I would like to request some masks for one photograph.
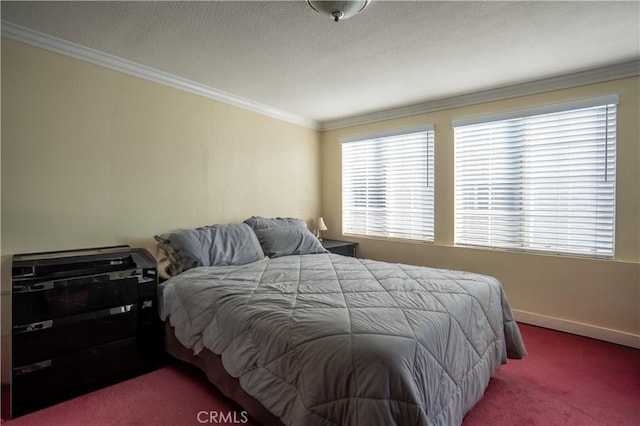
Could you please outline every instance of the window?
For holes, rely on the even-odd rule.
[[[616,153],[616,115],[617,95],[515,112],[499,117],[480,117],[454,121],[455,139],[455,244],[610,257],[614,256]]]
[[[425,241],[434,241],[434,133],[433,126],[428,126],[366,137],[357,137],[342,140],[343,232],[347,234],[409,239]]]

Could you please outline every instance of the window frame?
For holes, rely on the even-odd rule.
[[[341,165],[341,185],[342,193],[341,197],[342,215],[342,234],[356,237],[395,240],[419,243],[433,243],[435,239],[435,127],[432,123],[418,126],[406,127],[377,132],[347,136],[340,138],[342,164]],[[427,163],[426,167],[427,181],[426,187],[430,188],[430,194],[424,195],[424,200],[430,200],[430,211],[424,212],[418,218],[410,219],[422,221],[424,217],[428,217],[427,221],[430,225],[426,232],[421,234],[426,229],[422,226],[414,237],[402,235],[402,232],[390,225],[394,218],[393,214],[385,217],[384,232],[375,232],[370,230],[363,232],[354,232],[354,227],[350,226],[348,218],[347,187],[345,165],[345,146],[354,143],[385,143],[383,139],[392,139],[396,137],[407,136],[419,133],[427,133],[426,159]],[[385,204],[385,210],[389,202],[390,198],[388,193],[390,184],[385,180],[384,188],[380,191],[385,194],[381,202]],[[398,142],[391,140],[385,142],[391,144]],[[383,155],[379,147],[377,156]],[[385,163],[383,158],[380,164]],[[388,214],[387,209],[384,214]]]
[[[617,185],[616,181],[617,169],[617,106],[619,102],[617,94],[612,94],[573,101],[536,106],[532,107],[457,119],[452,121],[452,126],[454,130],[454,184],[455,190],[454,213],[454,245],[461,247],[477,247],[509,251],[548,254],[564,256],[614,259],[616,250],[616,206]],[[578,111],[585,108],[605,108],[605,140],[604,159],[605,181],[607,181],[610,144],[612,145],[614,169],[612,187],[610,194],[612,214],[611,235],[607,234],[607,241],[610,241],[610,251],[599,251],[598,245],[592,245],[592,254],[569,246],[573,240],[569,237],[560,243],[556,242],[550,249],[535,248],[536,235],[525,235],[532,219],[526,215],[532,204],[526,199],[532,196],[529,188],[532,184],[522,176],[518,182],[521,188],[520,214],[517,219],[520,223],[518,232],[523,235],[516,237],[514,246],[504,243],[481,242],[481,237],[476,238],[476,242],[469,242],[474,239],[469,237],[460,238],[461,227],[459,211],[460,207],[459,202],[463,195],[460,191],[459,183],[460,175],[458,129],[468,126],[506,123],[510,120],[530,120],[549,114]],[[531,149],[531,138],[522,137],[523,145],[518,154],[526,157],[526,151]],[[491,209],[487,209],[487,219],[496,221],[496,216],[491,215]],[[616,109],[612,114],[608,109],[612,104]],[[613,119],[614,129],[609,128],[609,121]],[[593,187],[592,194],[597,193],[599,187]],[[613,137],[610,141],[609,133],[613,133]],[[598,216],[593,217],[598,220]]]

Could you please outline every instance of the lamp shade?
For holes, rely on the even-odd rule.
[[[370,0],[346,1],[317,1],[307,0],[308,4],[315,10],[322,15],[330,16],[336,23],[340,20],[349,18],[359,13],[366,7]]]
[[[315,226],[318,231],[324,231],[328,230],[328,229],[323,219],[323,217],[319,217],[316,221],[316,222]]]

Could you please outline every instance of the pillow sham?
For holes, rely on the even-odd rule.
[[[282,226],[292,226],[307,227],[306,223],[304,220],[296,218],[266,218],[258,216],[253,216],[247,219],[243,223],[247,224],[255,231],[270,228]]]
[[[209,228],[212,233],[212,242],[209,256],[210,266],[241,265],[258,261],[265,257],[258,239],[251,227],[243,223],[244,224],[236,224],[216,225]]]
[[[275,258],[290,255],[300,255],[309,254],[326,253],[327,251],[320,242],[306,227],[300,226],[280,226],[256,230],[255,232],[265,254],[271,258]]]
[[[199,229],[179,229],[164,234],[153,236],[157,242],[159,251],[166,253],[169,264],[165,269],[167,276],[174,276],[189,269],[200,266],[208,266],[208,255],[202,249],[207,244],[208,233]]]
[[[192,268],[202,266],[217,266],[240,265],[254,262],[264,258],[264,254],[257,238],[251,227],[245,224],[223,224],[191,229],[181,229],[153,237],[158,243],[158,250],[165,252],[169,261],[169,266],[165,269],[168,275],[173,276]]]

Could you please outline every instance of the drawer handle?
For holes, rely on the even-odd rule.
[[[136,277],[140,278],[142,275],[142,269],[128,269],[124,270],[116,271],[92,275],[82,275],[59,280],[42,282],[29,284],[13,284],[13,293],[18,293],[42,291],[51,290],[55,288],[63,288],[81,286],[87,286],[99,284],[109,284],[113,281]]]
[[[37,322],[20,326],[14,326],[13,329],[14,334],[18,334],[23,333],[35,331],[47,329],[52,327],[54,323],[53,320],[45,320],[47,321]]]
[[[51,367],[52,363],[51,359],[21,367],[13,368],[13,372],[15,376],[30,373]]]
[[[136,309],[135,304],[130,304],[88,313],[70,316],[54,319],[56,320],[49,320],[22,325],[13,326],[13,335],[31,332],[47,329],[56,326],[62,326],[89,320],[94,320],[131,312],[131,311]]]
[[[109,309],[109,315],[111,316],[123,313],[130,312],[132,309],[134,305],[132,304],[128,304],[130,305],[125,305],[118,307]]]

